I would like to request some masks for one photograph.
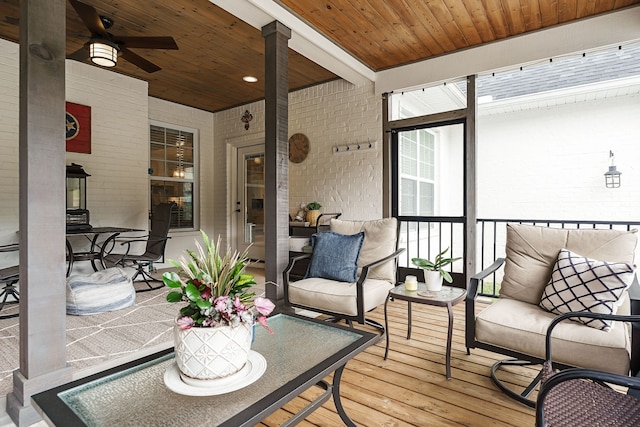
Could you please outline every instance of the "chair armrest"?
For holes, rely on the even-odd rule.
[[[504,258],[497,258],[495,262],[488,267],[483,270],[470,278],[470,282],[466,299],[469,300],[473,300],[477,298],[479,282],[495,272],[504,264],[505,260]]]
[[[360,292],[362,288],[363,284],[366,279],[368,275],[369,269],[377,266],[387,262],[396,258],[405,251],[405,247],[397,250],[391,254],[385,257],[368,264],[362,267],[361,273],[357,281],[357,286]]]
[[[135,242],[145,242],[148,240],[149,236],[138,236],[140,237],[122,238],[118,238],[117,237],[116,242],[118,242],[122,245],[129,244]]]
[[[313,255],[310,253],[308,254],[303,254],[295,256],[290,258],[289,262],[283,273],[283,276],[288,283],[289,274],[296,262],[300,261],[301,260],[310,258]]]
[[[466,296],[465,299],[465,338],[467,350],[471,348],[475,348],[475,301],[478,295],[478,289],[480,281],[494,273],[504,264],[505,260],[504,258],[498,258],[488,267],[470,278]]]
[[[303,254],[291,257],[287,266],[283,272],[283,285],[284,297],[285,305],[289,306],[289,300],[288,289],[290,281],[290,273],[293,268],[295,263],[301,260],[310,258],[313,255],[309,253],[310,254]]]
[[[551,342],[552,332],[556,325],[567,319],[574,318],[589,318],[607,320],[626,322],[640,322],[640,315],[622,315],[585,312],[569,312],[558,316],[551,322],[547,330],[545,340],[545,360],[550,363],[552,362],[551,357]]]

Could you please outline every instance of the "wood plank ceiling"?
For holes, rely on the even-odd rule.
[[[494,41],[638,4],[640,0],[567,1],[547,0],[282,0],[277,2],[314,27],[374,71],[386,69]],[[264,42],[260,31],[206,0],[177,0],[167,1],[135,0],[82,0],[115,22],[109,33],[124,36],[173,36],[180,50],[131,49],[136,53],[161,67],[160,71],[147,73],[120,58],[114,71],[150,82],[148,95],[213,112],[262,99],[264,95]],[[289,90],[299,89],[335,79],[336,75],[290,49]],[[19,43],[19,0],[0,0],[0,37]],[[71,5],[67,2],[67,54],[74,52],[88,40],[89,32]],[[247,74],[259,78],[258,83],[247,83],[241,80]]]

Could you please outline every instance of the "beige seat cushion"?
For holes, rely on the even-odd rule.
[[[347,315],[357,315],[356,284],[336,281],[320,278],[310,278],[290,283],[288,290],[290,303],[307,306]],[[395,285],[384,280],[368,279],[364,283],[364,305],[365,311],[369,311],[384,303],[390,290]]]
[[[635,230],[629,232],[616,230],[576,229],[560,229],[518,224],[507,224],[506,260],[504,270],[504,278],[501,285],[500,296],[514,299],[536,305],[540,302],[543,291],[549,281],[560,250],[564,248],[589,258],[602,261],[633,263],[637,237]]]
[[[567,320],[554,328],[552,343],[552,356],[554,361],[574,366],[602,370],[627,375],[630,364],[630,332],[627,324],[619,322],[608,332],[592,328],[580,323]],[[548,312],[536,305],[505,298],[497,301],[481,312],[476,318],[476,336],[478,341],[489,343],[518,352],[545,359],[545,336],[549,325],[556,315]],[[626,314],[630,313],[628,297],[618,309],[618,314]]]
[[[331,219],[330,224],[330,229],[335,232],[348,235],[352,235],[363,231],[365,236],[358,260],[358,277],[360,274],[362,267],[387,256],[392,254],[397,249],[397,234],[398,226],[397,219],[392,217],[377,220],[361,221],[348,221],[336,219]],[[386,263],[369,270],[368,278],[385,280],[391,283],[395,283],[396,266],[395,261],[390,261]]]

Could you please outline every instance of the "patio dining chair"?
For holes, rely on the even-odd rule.
[[[369,324],[384,334],[384,326],[378,322],[367,318],[366,313],[385,303],[389,290],[396,285],[397,258],[405,249],[398,249],[399,224],[395,217],[369,221],[346,221],[338,219],[330,219],[330,230],[317,233],[312,236],[313,253],[293,257],[283,273],[285,306],[330,315],[328,320],[339,321],[344,320],[352,328],[354,321],[360,324]],[[296,263],[307,258],[311,259],[304,279],[296,281],[291,280],[290,273]]]
[[[155,207],[151,220],[151,227],[148,235],[146,236],[116,239],[116,243],[125,248],[125,253],[112,253],[105,254],[103,258],[106,266],[109,267],[117,266],[124,267],[132,267],[137,269],[131,279],[134,283],[139,276],[146,284],[148,288],[142,289],[137,289],[136,292],[148,291],[158,289],[163,286],[162,280],[151,276],[150,272],[153,267],[153,263],[163,260],[170,227],[171,221],[172,211],[176,205],[175,203],[161,203]],[[145,242],[145,249],[143,253],[137,254],[132,252],[132,245],[138,242]],[[152,286],[153,282],[160,282],[160,285]]]

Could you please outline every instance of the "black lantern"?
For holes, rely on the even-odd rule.
[[[86,177],[92,176],[85,171],[81,165],[73,163],[66,166],[66,219],[67,231],[84,230],[89,230],[93,227],[89,223],[89,212],[86,208]]]
[[[611,164],[608,171],[604,173],[605,179],[606,188],[616,188],[620,187],[621,183],[621,172],[619,172],[614,164],[613,165],[614,159],[614,155],[612,151],[610,151]]]

